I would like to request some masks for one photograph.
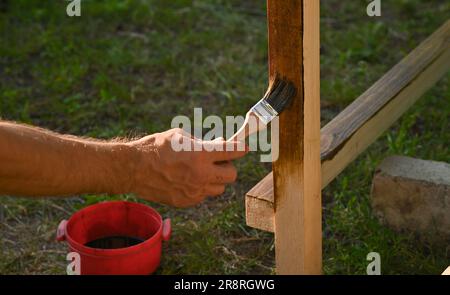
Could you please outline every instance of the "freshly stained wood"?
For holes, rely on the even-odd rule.
[[[275,197],[275,251],[277,274],[320,274],[322,267],[321,199],[320,172],[320,125],[319,68],[319,0],[296,0],[288,1],[268,0],[269,62],[269,71],[271,77],[278,74],[293,82],[297,89],[297,93],[292,102],[291,106],[281,114],[279,125],[279,156],[273,165],[275,185],[274,191]]]
[[[448,21],[408,55],[330,122],[322,128],[321,133],[322,189],[327,185],[350,163],[372,143],[402,115],[405,111],[446,73],[450,68],[450,21]],[[252,189],[246,195],[247,225],[274,232],[273,211],[273,177],[271,172]]]

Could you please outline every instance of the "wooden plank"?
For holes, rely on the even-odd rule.
[[[444,75],[450,70],[450,21],[448,21],[387,73],[328,124],[322,128],[321,133],[322,189],[330,182],[351,162],[382,134],[386,130],[420,97]],[[274,232],[273,219],[273,176],[270,172],[263,180],[246,194],[246,203],[259,204],[255,206],[246,205],[247,215],[247,225]]]
[[[303,181],[301,189],[303,189],[303,213],[304,231],[303,236],[304,240],[303,263],[303,268],[299,268],[295,265],[287,269],[289,273],[314,274],[322,274],[322,210],[321,187],[320,130],[320,39],[320,1],[314,0],[303,0],[303,68],[304,90],[304,145],[303,168]],[[284,259],[290,259],[286,254]],[[292,230],[296,230],[294,226]]]
[[[251,192],[247,193],[245,208],[246,206],[246,216],[247,224],[252,227],[267,231],[273,232],[275,227],[274,208],[273,180],[272,171],[250,191],[256,193],[250,197],[247,195]],[[258,218],[261,216],[267,216],[267,218]],[[247,223],[251,220],[251,224]]]
[[[279,144],[279,155],[273,166],[275,184],[274,188],[275,198],[275,250],[277,274],[320,274],[322,266],[321,199],[320,170],[320,79],[319,72],[320,68],[319,53],[319,0],[296,0],[288,1],[268,0],[269,62],[269,71],[271,78],[277,73],[293,82],[297,89],[297,94],[294,98],[291,106],[280,115]]]

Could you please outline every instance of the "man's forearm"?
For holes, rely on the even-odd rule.
[[[102,142],[60,135],[37,128],[0,121],[0,194],[30,196],[69,195],[85,193],[124,193],[129,191],[129,173],[133,170],[132,151],[128,145],[121,143]]]
[[[180,207],[193,206],[209,196],[216,196],[224,193],[226,184],[234,182],[237,176],[237,172],[231,161],[243,157],[247,151],[227,150],[229,142],[223,141],[200,141],[179,128],[171,129],[164,132],[152,134],[126,143],[103,142],[57,134],[46,130],[24,125],[0,121],[0,195],[23,196],[58,196],[88,193],[132,193],[139,197],[152,201]],[[175,151],[172,144],[181,140],[188,143],[189,148],[201,143],[202,151],[195,152],[189,150]],[[240,142],[231,142],[236,146]]]

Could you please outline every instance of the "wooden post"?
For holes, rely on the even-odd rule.
[[[298,90],[291,106],[280,115],[279,156],[273,166],[274,176],[275,211],[275,245],[277,274],[322,274],[321,192],[320,129],[320,73],[319,0],[293,0],[287,1],[267,0],[268,16],[269,50],[269,73],[272,78],[277,73],[293,82]]]
[[[385,131],[431,87],[450,71],[450,20],[447,20],[444,24],[376,82],[325,126],[321,130],[322,189],[330,182]],[[272,172],[265,177],[246,194],[246,217],[247,225],[260,229],[275,232],[274,211],[275,213],[273,176]],[[310,76],[305,75],[305,80]],[[304,64],[308,64],[307,59]]]

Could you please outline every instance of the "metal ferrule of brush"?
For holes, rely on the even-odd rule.
[[[262,99],[256,104],[251,108],[251,111],[258,116],[259,119],[266,125],[274,119],[278,114],[272,107],[271,105],[267,103],[264,99]]]

